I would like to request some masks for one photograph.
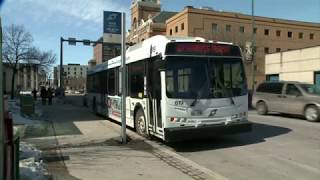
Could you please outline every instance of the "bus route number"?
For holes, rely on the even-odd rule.
[[[174,104],[177,106],[182,106],[183,105],[183,101],[179,100],[177,102],[176,100]]]

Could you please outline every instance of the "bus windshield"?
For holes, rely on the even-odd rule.
[[[234,58],[194,57],[178,56],[172,57],[168,56],[166,60],[166,92],[168,98],[182,98],[186,99],[191,98],[195,99],[216,98],[226,98],[236,96],[247,95],[247,88],[244,70],[241,58]]]

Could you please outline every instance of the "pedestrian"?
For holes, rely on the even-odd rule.
[[[42,104],[45,105],[46,105],[47,91],[44,86],[43,88],[42,86],[40,93],[40,95],[42,99]]]
[[[34,100],[35,102],[37,99],[37,90],[34,88],[32,92]]]
[[[49,86],[47,94],[48,98],[48,105],[52,105],[53,91]]]

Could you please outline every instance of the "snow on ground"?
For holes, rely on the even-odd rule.
[[[41,160],[42,154],[42,152],[31,145],[24,142],[20,142],[19,156],[20,160],[19,162],[20,172],[20,179],[25,180],[50,180],[51,178],[46,167],[45,163]],[[11,113],[14,125],[26,125],[26,126],[40,123],[39,119],[42,114],[42,113],[41,109],[37,106],[35,108],[35,113],[36,114],[31,117],[29,116],[25,116],[20,113],[20,104],[19,100],[9,100],[8,103],[8,108]],[[14,127],[14,129],[15,133],[19,133],[18,127]]]
[[[8,108],[11,113],[14,125],[24,125],[35,124],[39,123],[39,120],[42,115],[42,110],[39,108],[41,107],[36,106],[35,111],[35,115],[31,117],[29,116],[22,115],[20,112],[20,101],[18,100],[9,100],[8,103]]]
[[[19,164],[20,168],[20,179],[27,180],[49,180],[52,178],[51,177],[46,167],[45,163],[41,160],[42,152],[31,145],[23,142],[21,142],[20,145],[20,160]]]
[[[39,161],[42,155],[42,152],[31,145],[24,142],[20,142],[20,152],[19,157],[20,155],[20,160],[31,158],[34,158],[35,161]]]
[[[20,165],[20,179],[27,180],[50,180],[51,178],[51,177],[48,172],[45,165],[42,161],[37,162],[34,158],[27,158],[29,159],[20,160],[19,167]]]

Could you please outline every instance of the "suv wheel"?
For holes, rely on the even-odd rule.
[[[264,102],[258,102],[256,106],[257,113],[260,115],[266,115],[268,113],[268,109],[266,103]]]
[[[319,114],[320,116],[319,110],[316,106],[312,105],[311,105],[307,107],[306,108],[304,114],[305,114],[305,118],[309,121],[310,121],[314,122],[319,120]]]

